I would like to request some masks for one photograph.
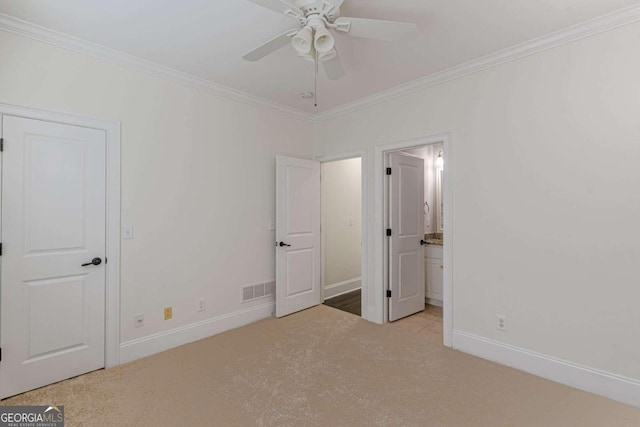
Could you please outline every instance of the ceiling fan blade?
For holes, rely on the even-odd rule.
[[[418,26],[413,23],[398,22],[346,17],[340,17],[334,22],[337,26],[336,30],[347,33],[349,35],[356,37],[385,41],[391,41],[400,39],[412,35],[418,31]]]
[[[338,80],[345,76],[345,72],[342,61],[341,61],[340,57],[337,53],[336,56],[330,60],[322,62],[323,67],[327,76],[331,80]]]
[[[274,52],[278,50],[291,42],[291,35],[294,34],[299,30],[293,28],[293,30],[289,30],[282,34],[270,40],[246,54],[243,57],[244,60],[253,62],[257,61]]]
[[[284,0],[248,0],[254,3],[264,7],[276,12],[284,14],[289,10],[291,10],[300,15],[302,15],[302,11],[300,9]]]

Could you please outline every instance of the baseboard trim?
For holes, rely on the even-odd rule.
[[[325,286],[324,291],[324,301],[344,294],[361,288],[362,284],[361,277],[357,277],[346,281],[340,282]]]
[[[537,376],[592,393],[622,402],[640,408],[640,381],[599,370],[550,356],[507,344],[470,333],[454,330],[453,335],[453,348],[472,355],[530,373]]]
[[[439,307],[443,307],[443,300],[430,298],[426,297],[425,300],[427,304]]]
[[[180,327],[141,338],[122,343],[120,347],[120,363],[127,363],[145,357],[182,345],[199,340],[261,320],[272,316],[275,306],[274,301],[232,312]]]

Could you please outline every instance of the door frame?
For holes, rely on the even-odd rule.
[[[367,202],[368,198],[367,185],[367,150],[358,150],[341,154],[316,157],[315,160],[321,163],[321,168],[323,163],[357,158],[361,158],[361,317],[368,320],[368,296],[370,291],[367,278],[368,271],[367,264],[368,235],[367,231],[368,227],[367,218]],[[321,297],[320,305],[324,302],[324,295],[323,278],[322,273],[324,269],[324,235],[321,228]],[[323,219],[321,215],[321,227]]]
[[[106,249],[105,258],[109,260],[105,267],[105,286],[106,290],[105,301],[105,368],[113,367],[120,364],[120,242],[121,204],[121,138],[120,123],[105,121],[73,114],[56,112],[35,108],[19,106],[0,102],[0,116],[6,115],[89,128],[104,131],[106,138]]]
[[[388,323],[388,305],[385,295],[388,284],[388,278],[385,274],[388,242],[383,232],[385,225],[385,162],[387,153],[439,143],[443,143],[446,163],[443,173],[443,198],[445,214],[443,220],[445,230],[453,230],[453,188],[452,184],[453,172],[453,138],[451,133],[443,133],[430,136],[397,142],[375,145],[374,150],[374,201],[373,230],[379,230],[373,233],[373,251],[372,256],[376,270],[374,275],[375,281],[369,286],[375,298],[375,317],[371,320],[377,323]],[[447,231],[444,235],[443,256],[444,269],[443,286],[443,344],[448,347],[452,347],[453,327],[453,260],[452,233]]]

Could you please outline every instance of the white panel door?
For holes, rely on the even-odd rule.
[[[2,357],[0,365],[0,397],[6,397],[104,367],[105,290],[106,162],[106,136],[104,131],[4,115],[2,122],[4,144],[2,178],[2,245],[0,288],[1,308],[0,326]]]
[[[392,231],[389,240],[389,281],[391,293],[389,305],[389,320],[393,321],[421,311],[425,309],[425,280],[423,243],[424,235],[424,160],[419,158],[399,153],[391,153],[389,157],[389,164],[393,173],[389,176],[389,227]]]
[[[277,174],[276,201],[276,316],[281,317],[317,305],[321,304],[320,283],[320,166],[318,162],[281,156],[277,156],[276,163]]]

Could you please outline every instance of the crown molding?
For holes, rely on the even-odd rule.
[[[640,21],[640,5],[634,5],[548,34],[488,55],[426,76],[405,84],[400,85],[314,115],[314,121],[318,122],[346,114],[400,97],[490,68],[550,49],[604,32],[609,30]]]
[[[149,74],[195,88],[208,91],[228,99],[280,113],[308,122],[317,123],[400,97],[490,68],[632,23],[640,21],[640,5],[633,5],[569,27],[488,55],[426,76],[418,79],[336,107],[323,112],[312,114],[293,108],[189,74],[71,36],[13,17],[0,13],[0,29],[9,32]]]
[[[241,91],[183,72],[90,42],[7,15],[0,13],[0,30],[12,33],[82,54],[171,81],[179,83],[198,89],[207,91],[231,100],[284,114],[288,116],[308,122],[313,122],[313,115],[296,109],[285,106],[245,92]]]

